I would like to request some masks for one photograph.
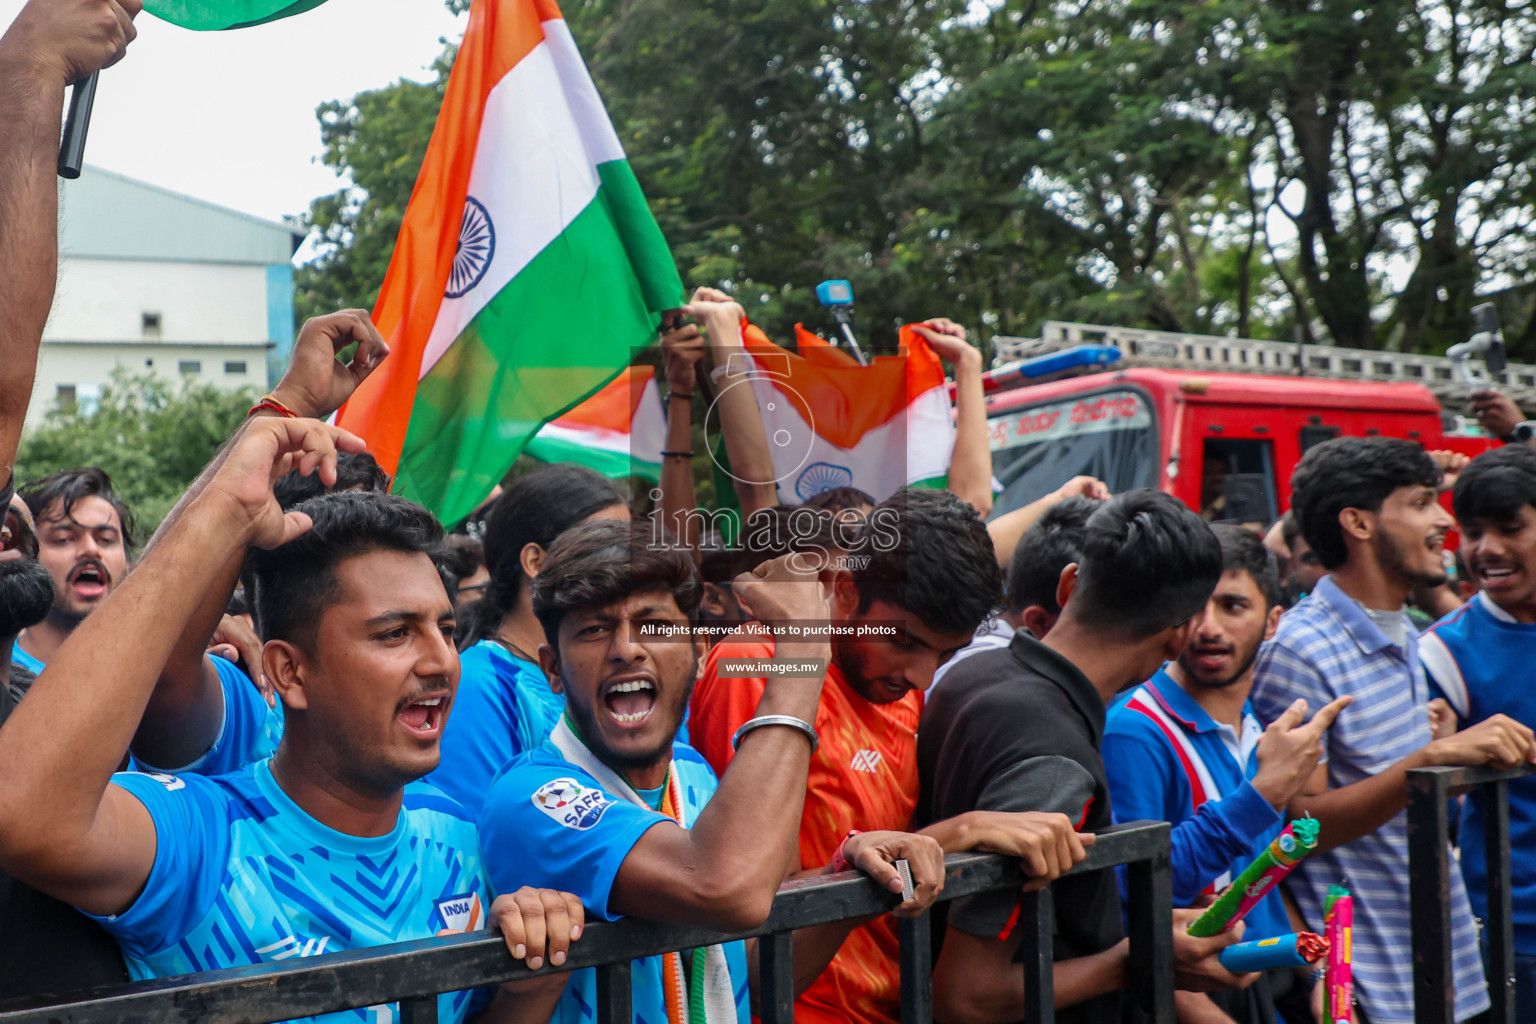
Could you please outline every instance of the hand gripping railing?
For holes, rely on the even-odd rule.
[[[257,1024],[388,1003],[399,1003],[402,1024],[437,1024],[437,994],[522,979],[534,973],[510,958],[499,935],[484,931],[143,982],[97,992],[87,1001],[0,1013],[1,1024]],[[633,920],[588,925],[561,970],[597,967],[598,1024],[631,1024],[630,963],[637,958],[760,935],[760,1017],[764,1024],[783,1024],[793,1019],[792,933],[796,929],[890,911],[898,899],[858,872],[786,882],[776,897],[769,919],[759,928],[733,934]],[[1141,1020],[1174,1024],[1169,824],[1138,822],[1104,831],[1072,874],[1127,865],[1130,952],[1126,994]],[[1028,1024],[1053,1022],[1052,903],[1050,889],[1024,895],[1021,910]],[[928,1024],[932,1013],[929,920],[925,917],[901,921],[902,1024]],[[1024,884],[1018,863],[997,855],[969,853],[949,856],[943,900]]]
[[[1410,918],[1415,991],[1415,1019],[1418,1024],[1452,1024],[1454,1017],[1454,952],[1450,903],[1450,871],[1460,869],[1453,863],[1448,846],[1450,798],[1475,788],[1482,788],[1487,859],[1488,918],[1483,927],[1491,1008],[1489,1024],[1515,1024],[1513,924],[1511,906],[1508,783],[1536,773],[1536,768],[1526,767],[1510,770],[1441,767],[1412,770],[1407,773]]]

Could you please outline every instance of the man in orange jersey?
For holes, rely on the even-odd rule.
[[[947,492],[909,488],[876,506],[862,524],[845,529],[832,564],[825,567],[832,580],[834,635],[815,725],[822,741],[811,762],[799,837],[800,864],[827,864],[851,832],[909,829],[918,797],[916,732],[925,691],[939,666],[970,641],[975,630],[1001,600],[1000,573],[987,531],[973,508]],[[899,1019],[898,941],[892,919],[885,916],[854,931],[818,980],[796,1002],[797,1021],[888,1023]],[[768,682],[762,677],[741,677],[741,662],[772,660],[776,645],[771,638],[743,631],[714,647],[691,703],[690,733],[693,743],[719,773],[732,757],[732,736],[753,714]],[[1083,845],[1065,815],[977,812],[925,829],[950,853],[979,848],[1020,857],[1041,886],[1085,857]]]

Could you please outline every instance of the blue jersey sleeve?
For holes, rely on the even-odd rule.
[[[1155,726],[1133,714],[1117,711],[1103,741],[1103,753],[1116,820],[1123,822],[1146,819],[1171,822],[1171,870],[1175,905],[1186,906],[1194,902],[1205,888],[1240,861],[1250,856],[1255,840],[1279,821],[1280,814],[1247,782],[1223,799],[1206,802],[1192,815],[1193,802],[1187,775],[1173,762],[1177,755],[1167,741],[1154,733]]]
[[[513,758],[542,744],[558,719],[558,707],[540,670],[480,643],[461,654],[461,678],[442,736],[440,764],[427,779],[465,807],[474,816],[480,815],[488,790],[498,772]],[[547,701],[538,696],[539,687],[550,694]]]
[[[645,831],[671,819],[604,792],[590,775],[575,766],[533,752],[508,766],[491,787],[479,822],[482,855],[493,894],[503,894],[524,886],[555,889],[577,895],[590,914],[607,921],[619,917],[609,907],[611,890],[620,866]]]
[[[144,888],[131,907],[117,915],[93,918],[133,957],[146,959],[183,939],[202,921],[218,898],[226,875],[229,852],[230,799],[214,782],[197,775],[178,776],[158,774],[118,773],[112,782],[143,803],[153,821],[156,833],[156,858]]]
[[[205,658],[216,669],[223,696],[223,720],[218,737],[204,754],[189,764],[178,766],[150,766],[135,758],[133,768],[147,772],[173,774],[194,773],[209,777],[232,773],[247,765],[271,756],[275,752],[283,734],[283,720],[280,701],[277,708],[269,706],[253,681],[238,667],[224,658],[210,655]]]

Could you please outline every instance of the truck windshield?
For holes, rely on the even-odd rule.
[[[995,517],[1044,497],[1077,475],[1091,475],[1105,482],[1113,493],[1156,484],[1158,451],[1152,406],[1141,392],[1127,389],[1102,392],[996,414],[989,419],[990,446],[993,454],[993,472],[1005,490],[995,499],[991,516]]]

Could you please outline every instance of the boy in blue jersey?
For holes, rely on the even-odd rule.
[[[534,967],[561,962],[583,915],[574,896],[527,888],[488,905],[474,827],[457,805],[419,781],[437,762],[439,737],[459,673],[451,639],[453,610],[431,557],[443,534],[429,512],[401,499],[375,494],[330,494],[286,515],[272,496],[271,481],[291,467],[334,481],[337,449],[360,450],[360,440],[311,419],[269,418],[247,421],[153,541],[138,570],[61,647],[0,735],[0,770],[8,782],[0,802],[0,864],[20,878],[92,915],[118,940],[135,978],[158,977],[423,938],[496,919],[512,948]],[[112,774],[128,746],[164,661],[222,571],[248,547],[257,548],[257,598],[267,636],[263,666],[288,708],[285,735],[274,757],[221,777]],[[489,1020],[544,1021],[564,983],[538,977],[515,992],[505,986],[486,1010]],[[439,1000],[440,1020],[462,1022],[475,1006],[472,993],[448,993]],[[326,1015],[327,1022],[392,1020],[393,1006]]]
[[[775,660],[820,663],[811,673],[770,677],[756,716],[737,734],[738,752],[720,782],[700,755],[675,738],[705,651],[689,627],[702,593],[698,573],[686,548],[654,545],[649,525],[591,521],[569,531],[552,545],[534,582],[534,605],[547,639],[538,655],[553,684],[565,694],[567,710],[548,742],[510,762],[493,784],[481,817],[482,847],[493,889],[501,891],[524,880],[577,893],[591,915],[610,920],[624,915],[735,932],[761,925],[796,853],[818,702],[830,647],[825,637],[797,643],[781,638]],[[748,963],[756,958],[751,940],[635,961],[631,978],[635,1021],[704,1024],[750,1020]],[[868,832],[844,840],[839,867],[858,866],[897,892],[901,887],[891,863],[906,857],[912,868],[917,894],[902,910],[914,914],[932,902],[943,882],[943,855],[936,840],[897,832]],[[829,619],[828,598],[814,575],[796,574],[783,557],[738,578],[734,595],[758,621],[812,623]],[[840,922],[795,934],[796,987],[812,983],[856,922]],[[554,1016],[562,1024],[595,1019],[595,974],[577,971]]]
[[[1528,726],[1536,726],[1536,689],[1527,683],[1536,657],[1536,450],[1519,443],[1479,456],[1459,475],[1452,497],[1462,536],[1460,553],[1479,591],[1468,603],[1431,627],[1420,639],[1420,653],[1433,689],[1444,697],[1462,722],[1478,722],[1500,713]],[[1508,782],[1512,897],[1516,958],[1516,1019],[1536,1021],[1536,777]],[[1474,913],[1486,919],[1488,904],[1483,790],[1467,793],[1466,814],[1460,833],[1462,873]]]
[[[457,635],[461,648],[462,676],[458,698],[460,710],[445,731],[442,762],[429,780],[478,817],[486,792],[499,770],[514,757],[545,742],[564,709],[564,699],[553,691],[536,657],[544,636],[532,609],[531,586],[549,546],[567,530],[590,518],[627,520],[630,513],[614,483],[585,467],[559,463],[545,466],[509,484],[496,499],[486,519],[484,542],[490,581],[481,600],[460,611]]]
[[[1280,621],[1282,592],[1275,561],[1255,534],[1234,525],[1212,526],[1221,547],[1224,571],[1203,612],[1196,617],[1188,647],[1108,714],[1103,749],[1113,803],[1120,820],[1165,820],[1173,823],[1172,873],[1175,905],[1192,905],[1201,894],[1221,891],[1274,837],[1283,825],[1282,812],[1321,760],[1321,734],[1351,697],[1341,697],[1301,726],[1306,704],[1299,701],[1265,731],[1247,703],[1259,644],[1272,637]],[[1210,1021],[1235,1020],[1242,1024],[1274,1024],[1274,999],[1291,991],[1294,979],[1278,971],[1243,992],[1177,994],[1184,1017]],[[1294,932],[1277,890],[1248,913],[1245,941]]]

